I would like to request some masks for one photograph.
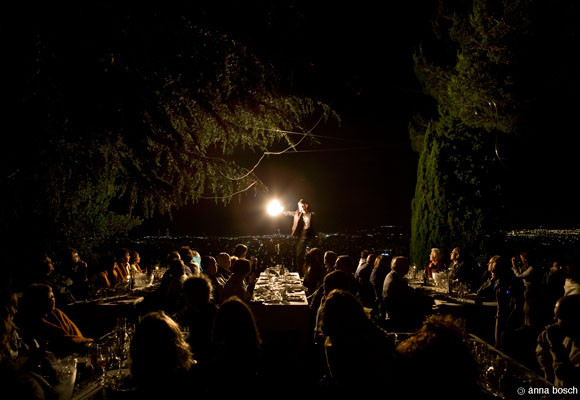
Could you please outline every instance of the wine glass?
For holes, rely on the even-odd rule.
[[[485,380],[486,386],[491,392],[496,393],[501,393],[501,384],[505,374],[507,370],[507,363],[505,359],[501,356],[499,354],[491,355],[491,358],[488,363],[485,373]]]
[[[102,385],[105,385],[106,381],[106,372],[108,363],[111,357],[111,350],[109,346],[105,344],[98,344],[97,347],[97,364],[102,372],[100,380]]]
[[[115,363],[117,367],[117,375],[119,376],[122,374],[121,371],[123,356],[124,356],[125,342],[124,340],[119,340],[118,338],[113,344],[110,349],[110,356],[111,358]]]
[[[505,384],[504,379],[507,372],[508,366],[508,360],[498,355],[496,359],[495,366],[497,372],[498,384],[498,392],[502,392],[504,388]]]

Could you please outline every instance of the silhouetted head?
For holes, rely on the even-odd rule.
[[[400,276],[403,277],[408,273],[409,269],[409,261],[407,257],[399,256],[392,258],[391,266],[391,270],[394,271]]]
[[[340,255],[337,259],[335,265],[335,270],[340,270],[345,272],[350,275],[354,274],[356,266],[355,265],[351,257],[347,255]]]
[[[235,260],[231,268],[232,273],[244,277],[250,274],[251,270],[251,265],[250,261],[244,258],[240,258],[240,259]]]
[[[347,291],[339,289],[334,289],[327,296],[321,310],[321,327],[324,335],[330,336],[347,335],[368,326],[369,321],[360,302],[354,295]]]
[[[244,244],[240,244],[242,243],[238,244],[234,247],[233,256],[239,258],[246,258],[248,250],[248,247]]]
[[[324,277],[323,282],[323,288],[325,295],[328,295],[332,290],[336,289],[340,289],[350,291],[352,290],[352,281],[347,273],[341,270],[336,270],[329,273]]]
[[[568,295],[560,298],[556,303],[554,313],[558,323],[565,331],[567,335],[577,337],[580,332],[580,322],[578,317],[580,314],[580,295]]]
[[[225,343],[243,346],[248,345],[253,347],[261,345],[261,339],[252,311],[245,303],[235,296],[226,300],[219,308],[214,321],[212,336],[213,343]]]
[[[185,340],[178,324],[162,311],[147,313],[137,327],[130,346],[131,368],[131,375],[140,383],[156,382],[162,377],[170,376],[179,371],[188,371],[195,362],[189,346]]]
[[[207,276],[200,274],[201,275],[188,277],[183,284],[183,294],[186,306],[193,307],[200,307],[209,303],[212,299],[213,286],[210,280]]]

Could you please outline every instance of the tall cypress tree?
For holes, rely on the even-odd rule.
[[[497,218],[501,212],[502,161],[496,150],[498,138],[517,133],[521,103],[518,97],[517,76],[520,45],[528,34],[530,1],[499,1],[473,0],[466,9],[464,4],[441,4],[434,26],[437,39],[434,45],[415,54],[415,72],[425,91],[436,101],[436,111],[424,130],[411,129],[412,140],[420,152],[415,196],[412,202],[411,258],[414,263],[425,265],[431,247],[438,247],[446,251],[459,245],[474,254],[484,254],[487,236],[497,225]]]

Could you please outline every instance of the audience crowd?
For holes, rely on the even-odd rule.
[[[281,376],[271,368],[268,339],[283,342],[291,337],[266,338],[260,331],[250,304],[257,276],[267,267],[294,259],[286,241],[271,240],[204,249],[181,245],[153,258],[151,250],[121,248],[93,265],[86,263],[75,248],[66,249],[64,257],[54,262],[51,254],[43,253],[15,267],[0,289],[0,378],[2,386],[17,389],[27,398],[54,398],[54,374],[44,360],[47,353],[62,357],[71,354],[86,354],[94,338],[85,337],[77,324],[62,309],[63,305],[96,298],[118,289],[130,290],[139,279],[148,281],[163,272],[155,291],[148,294],[130,348],[130,370],[135,389],[130,398],[177,394],[192,391],[206,396],[235,395],[249,389],[256,395],[279,386]],[[433,298],[409,285],[409,259],[396,248],[393,252],[360,246],[355,256],[339,247],[321,247],[308,248],[303,266],[289,266],[303,277],[310,312],[309,341],[307,348],[308,377],[297,373],[288,393],[318,395],[378,393],[386,388],[395,395],[408,395],[413,378],[421,376],[422,384],[414,389],[424,395],[457,398],[487,398],[491,395],[483,391],[462,321],[433,312]],[[541,265],[528,250],[490,256],[486,267],[482,267],[460,248],[449,249],[448,263],[443,249],[433,249],[419,276],[428,281],[441,271],[448,274],[450,291],[463,285],[481,299],[498,302],[492,344],[559,387],[580,386],[580,271],[575,260],[552,259],[548,265]],[[453,379],[453,392],[438,383]]]

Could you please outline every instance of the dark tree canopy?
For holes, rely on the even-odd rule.
[[[436,116],[425,124],[420,117],[410,125],[412,143],[420,153],[416,191],[412,206],[412,223],[411,256],[414,262],[424,266],[433,246],[447,251],[458,245],[480,256],[484,250],[489,233],[496,229],[502,212],[501,206],[503,165],[500,157],[496,154],[498,139],[506,135],[518,135],[523,106],[518,87],[518,68],[525,48],[518,44],[530,36],[528,16],[530,1],[496,1],[474,0],[467,7],[465,3],[442,2],[434,25],[439,39],[432,47],[419,50],[415,56],[415,71],[425,90],[436,102]]]
[[[227,202],[238,192],[263,187],[258,177],[238,162],[240,153],[250,152],[259,156],[276,144],[292,145],[292,141],[283,131],[300,131],[304,119],[325,119],[332,113],[327,106],[310,99],[282,93],[273,67],[261,61],[242,43],[224,34],[193,23],[189,17],[117,15],[104,7],[76,8],[77,15],[41,20],[32,18],[2,23],[2,33],[11,33],[8,48],[14,52],[2,76],[3,83],[10,88],[5,94],[10,103],[6,111],[3,137],[9,137],[9,144],[2,147],[2,233],[11,235],[15,241],[44,239],[47,245],[64,242],[87,249],[113,237],[127,233],[144,218],[162,214],[205,197]]]

